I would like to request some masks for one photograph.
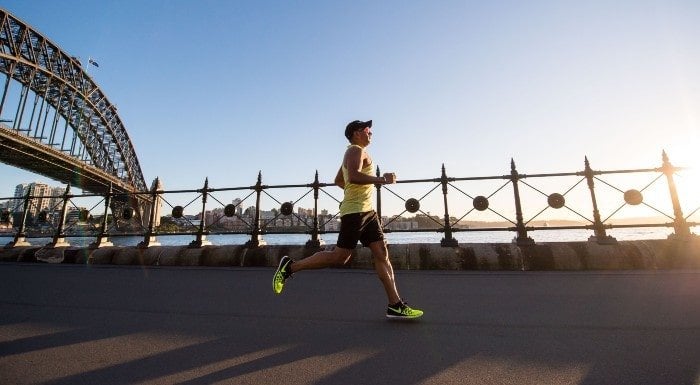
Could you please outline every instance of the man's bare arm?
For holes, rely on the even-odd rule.
[[[342,165],[339,169],[334,181],[336,185],[342,189],[344,189],[345,185],[342,169]]]
[[[364,158],[364,151],[357,147],[350,147],[346,153],[345,158],[345,164],[348,169],[348,182],[356,184],[380,184],[395,183],[395,175],[392,173],[386,173],[381,177],[377,177],[364,174],[361,171]]]

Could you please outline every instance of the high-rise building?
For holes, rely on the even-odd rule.
[[[61,206],[61,196],[66,190],[62,187],[51,187],[46,184],[34,182],[26,184],[20,184],[16,186],[14,195],[15,199],[11,203],[10,211],[19,212],[24,209],[24,198],[28,192],[31,197],[30,204],[28,211],[29,216],[36,216],[42,211],[53,211]]]
[[[30,183],[30,194],[33,198],[30,206],[29,215],[33,216],[37,216],[40,211],[48,211],[51,198],[51,189],[48,185],[41,183]]]
[[[63,202],[63,196],[65,193],[65,187],[52,187],[50,193],[51,197],[49,201],[49,210],[60,210],[61,206]]]
[[[20,184],[16,186],[14,194],[14,199],[10,201],[10,205],[9,210],[12,212],[20,212],[23,208],[23,200],[27,193],[29,184]]]

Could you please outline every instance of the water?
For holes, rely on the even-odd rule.
[[[528,236],[537,242],[553,242],[586,241],[594,233],[589,230],[540,230],[528,232]],[[665,239],[674,232],[672,228],[626,228],[607,230],[607,234],[614,237],[620,241],[650,239]],[[508,243],[513,241],[516,233],[508,231],[486,231],[482,232],[457,232],[452,235],[460,244],[475,243]],[[424,232],[420,233],[387,233],[386,238],[390,244],[428,243],[439,243],[445,234],[436,232]],[[262,237],[269,245],[304,245],[311,237],[307,234],[267,234]],[[227,234],[223,235],[210,235],[206,238],[215,245],[241,245],[250,240],[250,236],[243,234]],[[170,246],[187,245],[195,239],[194,235],[180,235],[166,236],[157,236],[157,241],[163,245]],[[110,241],[116,246],[135,246],[144,239],[140,236],[130,236],[128,237],[111,237]],[[95,241],[95,237],[68,237],[67,241],[73,246],[86,246]],[[27,238],[32,245],[40,246],[51,242],[52,238]],[[329,245],[335,244],[337,234],[326,234],[321,238]],[[14,240],[12,236],[0,236],[0,247]],[[691,227],[691,233],[700,234],[700,226]]]

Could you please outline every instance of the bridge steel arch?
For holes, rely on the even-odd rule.
[[[94,193],[106,192],[111,183],[115,192],[143,192],[148,190],[135,150],[116,108],[87,73],[78,59],[69,55],[58,46],[4,9],[0,8],[0,71],[6,76],[0,101],[0,161],[53,178]]]

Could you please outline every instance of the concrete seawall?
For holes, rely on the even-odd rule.
[[[442,247],[438,244],[388,244],[391,259],[395,269],[410,270],[624,270],[689,269],[700,268],[700,237],[694,236],[686,240],[651,240],[621,241],[611,245],[603,245],[593,242],[576,242],[544,243],[521,247],[511,243],[493,243],[463,244],[456,247]],[[317,250],[299,245],[274,245],[249,248],[242,245],[224,245],[193,248],[185,246],[157,246],[146,249],[134,247],[108,247],[97,249],[66,247],[67,248],[20,247],[9,249],[0,249],[0,261],[11,262],[33,262],[108,265],[181,266],[237,266],[274,267],[284,254],[296,259],[307,257]],[[357,247],[347,268],[373,269],[372,260],[369,249]]]

